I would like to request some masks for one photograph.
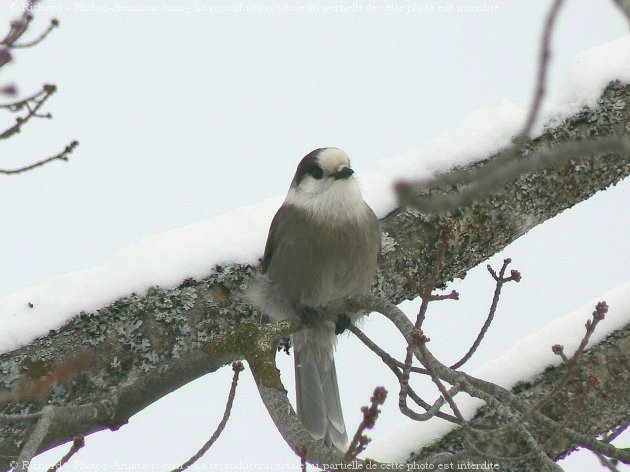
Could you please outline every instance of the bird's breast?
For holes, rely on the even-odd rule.
[[[365,218],[352,220],[344,224],[327,224],[315,221],[301,212],[297,211],[287,216],[287,220],[283,222],[287,231],[280,231],[274,245],[274,255],[267,274],[274,288],[286,302],[293,305],[302,304],[318,306],[331,300],[369,292],[377,262],[380,238],[380,232],[367,213]]]

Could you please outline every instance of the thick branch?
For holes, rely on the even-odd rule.
[[[253,266],[229,265],[214,268],[204,280],[187,280],[175,289],[152,288],[144,295],[133,294],[99,310],[97,314],[77,314],[67,325],[15,351],[0,356],[0,390],[14,391],[20,379],[37,380],[86,350],[94,353],[94,361],[70,383],[54,386],[49,397],[14,403],[6,406],[1,413],[37,413],[47,401],[56,406],[91,404],[108,395],[115,395],[118,401],[109,421],[59,422],[56,415],[37,451],[42,451],[72,439],[77,435],[120,426],[133,414],[189,381],[236,360],[245,358],[251,343],[265,332],[250,333],[252,324],[243,322],[259,320],[241,300],[242,291],[256,271]],[[537,225],[630,175],[630,155],[601,155],[531,172],[506,183],[500,196],[486,196],[457,212],[451,220],[453,248],[449,249],[437,278],[438,286],[465,273]],[[374,294],[397,303],[417,295],[404,274],[406,270],[424,286],[430,270],[438,236],[438,218],[425,216],[414,210],[398,208],[381,221],[387,242],[374,289]],[[559,127],[547,131],[541,137],[527,143],[528,152],[543,151],[553,145],[597,136],[626,136],[624,128],[630,120],[630,87],[613,84],[606,91],[597,110],[581,112]],[[17,457],[28,435],[28,423],[0,424],[0,471]],[[493,161],[490,157],[476,166],[481,169]],[[615,405],[602,405],[609,409]]]

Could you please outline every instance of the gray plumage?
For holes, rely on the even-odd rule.
[[[284,204],[276,214],[271,224],[262,265],[263,274],[247,293],[248,300],[275,321],[303,316],[310,327],[293,335],[296,388],[297,412],[307,430],[316,438],[343,450],[346,446],[347,438],[340,401],[333,354],[335,343],[335,324],[313,317],[311,308],[316,308],[332,300],[370,292],[380,249],[380,228],[377,218],[362,198],[354,180],[347,156],[335,147],[314,150],[301,161]],[[353,321],[359,314],[348,314]]]

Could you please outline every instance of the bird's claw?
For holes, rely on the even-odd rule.
[[[341,314],[337,320],[336,324],[335,325],[335,334],[338,335],[342,333],[350,326],[351,322],[351,320],[349,316],[345,314]]]

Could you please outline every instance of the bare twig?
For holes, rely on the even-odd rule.
[[[29,0],[24,6],[22,16],[18,19],[11,22],[9,31],[5,37],[0,43],[0,45],[11,47],[20,37],[27,30],[28,26],[33,19],[31,12],[33,11],[33,7],[38,3],[38,0]]]
[[[451,409],[463,428],[468,431],[471,427],[461,413],[453,398],[439,378],[437,374],[428,361],[426,357],[427,349],[425,345],[426,341],[426,337],[422,334],[420,334],[416,337],[418,338],[417,347],[420,354],[421,360],[428,370],[433,382],[438,388],[442,396],[448,403]]]
[[[232,363],[232,368],[234,372],[232,381],[225,409],[224,414],[219,424],[209,440],[205,443],[199,451],[186,462],[174,470],[174,472],[184,470],[188,468],[203,456],[210,448],[218,438],[225,428],[231,412],[240,373],[244,370],[243,364],[239,361]]]
[[[426,410],[425,414],[419,414],[409,410],[412,415],[414,420],[421,421],[425,421],[434,416],[436,416],[447,421],[460,424],[456,417],[440,411],[444,403],[444,397],[439,397],[432,406],[418,396],[412,388],[408,384],[407,389],[407,394],[417,405]],[[350,325],[347,329],[356,336],[371,350],[380,357],[385,364],[389,367],[400,382],[402,377],[400,369],[404,369],[404,364],[391,356],[376,344],[355,325]],[[424,368],[412,366],[411,372],[423,374],[428,374],[428,371]],[[455,395],[459,390],[456,385],[449,390],[450,395]]]
[[[50,114],[43,115],[38,113],[41,108],[45,103],[57,90],[56,85],[45,84],[40,92],[27,99],[11,104],[3,106],[3,108],[7,108],[11,111],[18,111],[26,107],[27,113],[23,116],[17,117],[14,125],[10,127],[0,134],[0,140],[5,140],[20,132],[23,126],[29,122],[29,120],[35,117],[40,118],[51,118]]]
[[[42,89],[32,95],[17,101],[8,103],[0,104],[0,109],[7,109],[8,111],[15,112],[19,111],[26,107],[28,102],[34,102],[42,96],[48,92],[45,90],[46,84],[42,88]]]
[[[551,37],[557,17],[564,0],[554,0],[553,4],[548,12],[545,20],[539,55],[538,69],[534,95],[529,110],[528,116],[519,137],[515,144],[519,148],[529,136],[539,114],[545,93],[548,68],[551,55]]]
[[[25,43],[19,44],[15,44],[15,43],[10,46],[12,49],[25,48],[29,48],[35,46],[43,41],[53,30],[59,26],[59,20],[55,18],[52,18],[49,25],[46,30],[43,31],[38,37],[31,41]]]
[[[557,344],[552,346],[552,352],[557,355],[560,356],[564,363],[568,363],[569,361],[568,357],[565,355],[564,350],[564,346],[560,345],[561,344]]]
[[[85,446],[85,439],[83,435],[79,435],[74,438],[73,443],[69,451],[54,465],[48,469],[48,472],[54,472],[60,468],[68,462],[79,450]]]
[[[450,236],[451,227],[448,225],[442,229],[441,238],[436,251],[432,272],[425,288],[423,289],[416,284],[415,285],[416,290],[422,301],[415,323],[415,329],[420,330],[424,321],[429,302],[431,301],[432,293],[435,286],[441,265],[448,246],[448,240]],[[412,348],[408,345],[405,363],[405,367],[403,371],[403,377],[408,377],[411,365],[411,356]]]
[[[456,291],[452,291],[449,295],[439,296],[434,296],[432,292],[435,287],[441,264],[446,253],[451,232],[451,225],[447,224],[442,228],[441,237],[436,253],[431,275],[430,276],[426,288],[422,289],[407,271],[406,275],[422,300],[415,324],[415,330],[419,333],[426,315],[428,305],[431,301],[448,299],[448,298],[457,299],[459,295]],[[440,405],[436,407],[438,401],[433,407],[425,408],[429,405],[419,398],[416,401],[416,394],[412,397],[416,403],[422,404],[426,411],[425,413],[418,413],[412,410],[407,404],[407,397],[410,396],[411,388],[409,384],[409,380],[410,374],[413,368],[412,363],[413,350],[411,345],[407,346],[405,361],[402,367],[402,374],[398,376],[400,388],[399,391],[399,410],[408,417],[417,421],[425,421],[434,416],[438,416]],[[447,419],[460,424],[463,420],[457,416]],[[417,369],[422,373],[426,373],[429,371]],[[440,417],[447,414],[439,413]],[[442,398],[446,398],[443,394]]]
[[[451,366],[452,369],[457,369],[466,363],[476,351],[480,344],[493,320],[497,307],[503,285],[508,282],[513,281],[518,282],[521,280],[521,276],[519,272],[512,269],[510,277],[505,277],[505,272],[507,267],[511,261],[511,259],[507,258],[503,260],[503,264],[498,275],[494,271],[491,266],[487,265],[487,269],[493,277],[496,282],[496,285],[494,295],[488,315],[477,337],[468,351],[462,358]]]
[[[605,315],[608,311],[608,306],[605,301],[597,303],[595,310],[592,314],[593,320],[587,320],[585,325],[586,331],[581,341],[572,358],[567,363],[567,370],[563,376],[551,392],[537,403],[534,408],[536,409],[540,409],[559,393],[568,384],[581,356],[587,345],[590,338],[599,322],[604,319]]]
[[[12,169],[0,169],[0,174],[10,175],[23,173],[31,170],[35,168],[43,166],[51,162],[56,160],[67,161],[69,160],[69,156],[79,144],[79,142],[75,140],[66,146],[63,151],[55,155],[41,160],[23,167]]]
[[[58,19],[52,19],[49,27],[36,38],[29,42],[21,44],[16,43],[28,29],[33,19],[32,13],[39,0],[30,0],[22,5],[22,14],[20,18],[12,21],[8,32],[4,38],[0,41],[0,68],[12,60],[11,49],[24,48],[32,47],[38,44],[42,41],[49,35],[51,31],[59,25]]]
[[[379,406],[385,402],[388,393],[384,387],[376,387],[370,400],[370,407],[364,406],[360,409],[363,413],[363,419],[356,431],[352,440],[344,456],[343,461],[348,462],[356,458],[366,447],[370,440],[364,434],[365,430],[373,428],[380,412]]]
[[[522,400],[516,395],[501,386],[474,377],[463,372],[452,369],[439,362],[427,348],[422,357],[422,361],[430,363],[439,378],[453,385],[459,385],[462,391],[487,402],[502,406],[503,410],[512,415],[521,415],[525,418],[544,428],[555,430],[560,424],[531,407],[529,403]],[[330,302],[322,311],[334,318],[341,312],[355,312],[363,310],[380,313],[388,318],[400,332],[409,345],[414,346],[415,342],[413,336],[414,326],[399,308],[384,300],[371,296],[356,296],[349,299]],[[571,442],[582,445],[610,457],[616,458],[625,462],[630,462],[630,452],[616,447],[567,427],[561,432]],[[415,347],[414,352],[420,359],[421,355]]]

